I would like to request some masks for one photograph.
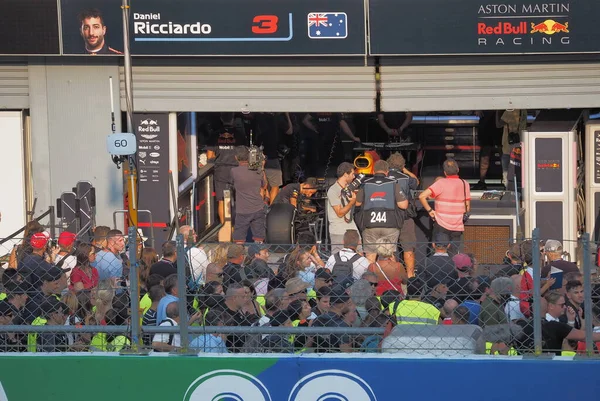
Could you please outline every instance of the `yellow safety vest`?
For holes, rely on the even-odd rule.
[[[143,319],[144,314],[151,308],[152,302],[149,297],[148,293],[146,293],[141,299],[139,304],[140,316],[140,325],[142,325]]]
[[[120,335],[116,336],[112,341],[108,342],[106,333],[97,333],[92,339],[90,346],[90,351],[111,352],[109,351],[117,352],[121,351],[124,347],[132,345],[130,341],[126,336]]]
[[[575,356],[578,354],[574,351],[562,351],[561,354],[561,356]]]
[[[486,349],[485,353],[489,355],[491,354],[491,350],[494,343],[490,342],[486,342]],[[508,355],[511,356],[517,356],[519,355],[517,351],[512,347],[511,347],[508,352]],[[495,355],[499,355],[501,354],[497,351],[493,354]]]
[[[90,348],[89,346],[90,351],[97,351],[106,352],[107,348],[108,342],[107,343],[106,333],[96,333],[98,334],[94,335],[90,343]]]
[[[119,352],[120,351],[127,346],[128,348],[131,344],[130,340],[126,336],[120,335],[116,336],[110,344],[110,349],[115,352]]]
[[[316,300],[317,296],[316,291],[313,289],[311,289],[307,294],[307,299],[309,300],[314,299],[312,300]]]
[[[27,339],[27,348],[28,352],[37,352],[37,343],[38,333],[29,333]],[[42,326],[46,325],[47,321],[48,320],[41,317],[37,317],[32,323],[32,326]]]
[[[419,301],[413,300],[404,300],[390,304],[389,309],[391,315],[394,315],[394,309],[398,325],[399,324],[438,324],[440,315],[440,311],[433,305]]]
[[[0,293],[0,301],[5,300],[7,298],[7,294],[5,293]]]
[[[264,295],[257,295],[256,298],[257,303],[262,307],[263,311],[266,310],[266,300]]]

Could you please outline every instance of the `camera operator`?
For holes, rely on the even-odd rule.
[[[225,112],[220,114],[220,118],[222,126],[209,133],[209,145],[206,158],[214,160],[214,181],[216,197],[218,204],[218,214],[221,223],[224,223],[224,191],[230,188],[232,184],[230,173],[232,168],[238,165],[236,158],[236,146],[245,145],[246,139],[243,130],[234,127],[234,113]]]
[[[400,185],[395,179],[387,177],[389,172],[389,163],[383,160],[377,160],[374,165],[374,176],[366,179],[363,185],[358,192],[356,206],[362,206],[362,210],[357,213],[357,217],[360,216],[357,222],[361,227],[364,245],[367,259],[372,263],[376,262],[377,250],[377,245],[382,243],[397,244],[404,219],[404,211],[408,206],[408,201],[401,189]]]
[[[278,152],[280,141],[278,119],[279,115],[276,113],[256,113],[254,116],[254,131],[257,135],[257,141],[263,148],[264,155],[266,156],[265,169],[265,174],[269,189],[269,202],[273,203],[283,183],[283,179],[281,165]]]
[[[327,190],[327,213],[329,225],[329,235],[331,247],[331,253],[339,252],[343,247],[343,239],[344,235],[347,230],[358,230],[353,218],[353,208],[356,202],[356,193],[352,190],[349,197],[342,196],[342,192],[355,178],[354,166],[347,162],[342,162],[337,169],[337,181]]]
[[[313,206],[307,205],[302,202],[305,199],[309,199],[317,192],[317,182],[315,177],[309,177],[302,183],[294,183],[286,185],[279,193],[273,202],[274,203],[289,203],[298,209],[298,200],[301,200],[300,209],[305,212],[315,212],[316,208]]]
[[[243,145],[236,147],[236,159],[240,166],[232,168],[231,173],[232,181],[235,192],[235,225],[233,235],[233,241],[237,243],[244,243],[246,240],[248,228],[251,228],[254,242],[262,243],[265,238],[265,227],[266,221],[264,196],[266,192],[266,182],[262,168],[255,169],[251,169],[249,163],[249,149]]]

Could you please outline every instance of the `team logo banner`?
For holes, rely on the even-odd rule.
[[[148,0],[132,2],[129,24],[131,55],[231,56],[298,55],[365,55],[365,19],[364,4],[362,0],[331,0],[324,2],[317,0],[252,0]],[[118,55],[123,53],[123,31],[120,0],[62,0],[63,54],[100,55]]]
[[[511,54],[600,52],[600,32],[595,26],[595,17],[600,14],[600,2],[592,0],[548,3],[536,1],[519,0],[497,3],[475,0],[410,0],[399,2],[395,0],[371,0],[369,16],[370,44],[370,55],[431,55],[454,54]]]

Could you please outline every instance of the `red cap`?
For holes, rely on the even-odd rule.
[[[47,244],[49,239],[49,235],[47,233],[43,232],[39,232],[32,235],[30,242],[32,247],[35,249],[40,249],[45,248]]]
[[[58,240],[58,245],[65,247],[71,246],[75,241],[76,239],[76,234],[69,232],[65,232],[60,233]]]

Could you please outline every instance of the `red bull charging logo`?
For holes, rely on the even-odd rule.
[[[548,35],[552,35],[552,34],[561,32],[566,33],[570,33],[568,28],[569,22],[562,23],[549,19],[541,23],[537,24],[531,22],[531,34],[536,33],[543,33]]]

